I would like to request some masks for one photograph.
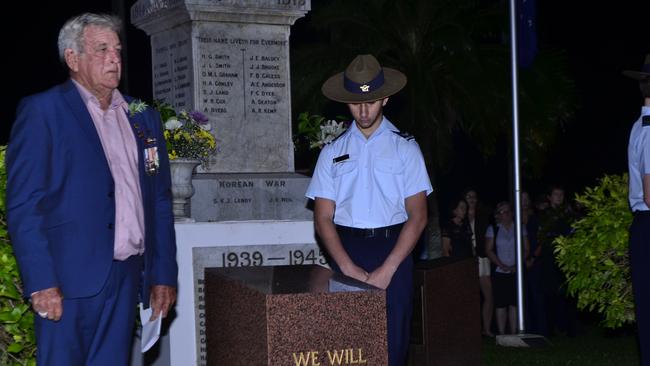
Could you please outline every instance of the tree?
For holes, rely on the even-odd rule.
[[[329,76],[345,68],[355,55],[365,53],[374,54],[383,65],[399,69],[407,75],[409,81],[404,91],[395,97],[399,110],[394,118],[400,128],[416,136],[431,172],[444,167],[451,149],[451,135],[459,131],[467,135],[485,155],[494,154],[497,142],[510,137],[511,114],[509,45],[502,41],[507,30],[507,3],[470,0],[414,0],[404,1],[382,0],[332,0],[315,3],[307,27],[314,35],[309,42],[294,44],[292,51],[292,79],[294,111],[323,111],[326,101],[319,92],[322,82]],[[528,171],[539,172],[546,152],[562,124],[570,117],[573,104],[572,82],[565,76],[561,53],[554,51],[541,51],[531,67],[520,74],[520,133],[525,164]]]

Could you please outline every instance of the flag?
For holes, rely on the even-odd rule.
[[[531,66],[537,53],[536,19],[536,5],[535,0],[516,0],[517,22],[517,32],[518,38],[517,42],[518,62],[519,66],[526,68]]]

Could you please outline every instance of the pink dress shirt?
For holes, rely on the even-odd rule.
[[[114,227],[115,231],[114,260],[124,260],[133,255],[141,255],[144,251],[144,216],[141,190],[138,171],[138,149],[134,134],[127,116],[128,105],[121,94],[117,89],[113,91],[111,103],[107,110],[102,110],[98,99],[80,84],[73,80],[90,114],[100,139],[114,181],[115,193],[114,191],[116,215]]]

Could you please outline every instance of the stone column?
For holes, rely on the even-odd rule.
[[[153,84],[153,98],[172,104],[178,109],[203,111],[210,119],[218,145],[218,152],[212,156],[208,165],[200,170],[207,173],[294,172],[294,159],[291,135],[291,118],[289,58],[289,42],[290,26],[310,10],[310,0],[138,0],[131,10],[132,23],[151,36]]]
[[[310,178],[294,173],[294,152],[291,127],[289,37],[291,25],[310,10],[310,0],[138,0],[130,10],[133,24],[151,36],[153,84],[153,98],[172,104],[177,110],[200,110],[209,117],[218,147],[206,166],[199,167],[193,181],[195,193],[191,200],[191,217],[198,221],[310,219],[312,215],[303,196]]]

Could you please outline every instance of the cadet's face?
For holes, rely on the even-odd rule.
[[[84,29],[82,38],[83,40],[83,52],[76,53],[70,49],[66,50],[66,60],[76,80],[79,82],[96,96],[109,94],[119,85],[121,73],[121,44],[118,36],[115,32],[108,28],[93,26],[89,26]]]
[[[376,101],[364,103],[352,103],[347,105],[355,121],[357,126],[366,137],[369,137],[378,127],[382,119],[382,109],[386,104],[389,98],[385,98]]]

